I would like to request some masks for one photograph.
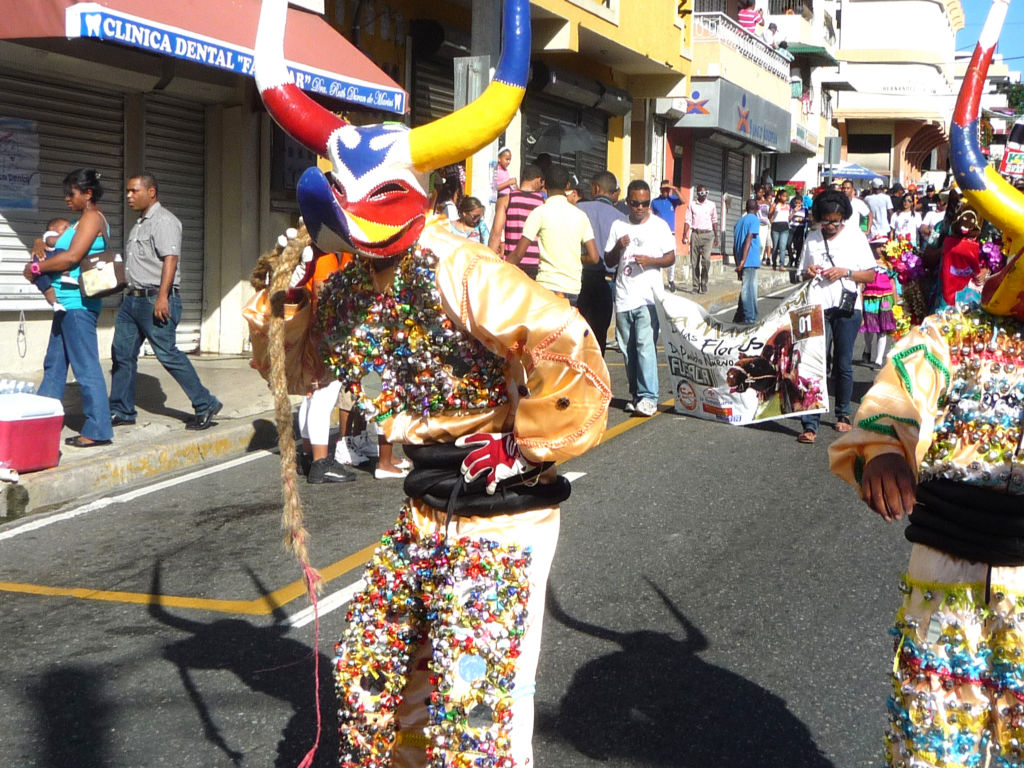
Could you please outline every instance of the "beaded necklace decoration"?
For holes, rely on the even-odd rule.
[[[920,480],[943,478],[1005,490],[1011,493],[1024,493],[1024,474],[1013,471],[1013,465],[1021,461],[1021,438],[1024,427],[1024,323],[1011,318],[990,315],[981,310],[958,310],[949,308],[938,315],[939,329],[948,342],[951,358],[950,381],[929,449],[920,468]]]
[[[426,749],[427,764],[435,768],[514,768],[510,754],[513,692],[521,639],[526,627],[531,552],[485,539],[471,538],[445,539],[439,530],[417,530],[407,501],[393,530],[385,534],[365,572],[363,590],[354,598],[347,616],[347,630],[336,648],[335,679],[338,691],[341,768],[380,768],[391,765],[390,754],[397,743]],[[428,638],[431,643],[429,721],[424,733],[398,732],[394,718],[417,646]]]
[[[321,351],[328,369],[342,382],[345,390],[355,395],[359,406],[366,416],[379,422],[404,411],[418,412],[424,419],[441,411],[490,409],[508,401],[502,359],[488,351],[479,341],[457,327],[443,310],[436,282],[437,255],[425,248],[414,246],[398,262],[392,283],[381,293],[374,288],[372,274],[365,260],[359,259],[330,277],[322,287],[318,302],[318,321],[323,333]],[[363,392],[362,379],[372,372],[381,376],[381,393],[372,399]]]

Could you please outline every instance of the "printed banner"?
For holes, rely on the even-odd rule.
[[[0,118],[0,209],[20,209],[36,211],[38,207],[38,194],[40,181],[39,164],[40,156],[37,126],[35,121],[9,118]]]
[[[665,295],[659,308],[662,337],[678,413],[739,425],[826,411],[828,402],[826,380],[824,319],[820,305],[808,303],[806,285],[756,325],[727,327],[710,316],[700,305],[676,295]]]

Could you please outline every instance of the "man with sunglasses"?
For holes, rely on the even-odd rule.
[[[656,414],[659,392],[657,366],[656,343],[659,328],[655,301],[662,288],[661,268],[672,267],[675,261],[675,238],[665,221],[651,214],[651,197],[649,185],[642,180],[633,180],[627,189],[628,220],[612,222],[605,248],[605,264],[616,269],[615,303],[617,335],[623,347],[630,398],[625,407],[626,412],[647,416]]]

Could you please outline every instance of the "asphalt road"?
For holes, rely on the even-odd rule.
[[[826,416],[817,446],[798,445],[795,420],[742,429],[664,413],[647,420],[635,418],[586,455],[561,467],[575,474],[550,581],[537,695],[536,762],[543,768],[582,766],[866,767],[879,765],[891,643],[887,634],[898,601],[897,578],[910,551],[899,527],[883,524],[827,469],[826,446],[836,436]],[[0,630],[4,658],[0,680],[0,765],[16,768],[113,768],[147,766],[296,766],[313,743],[316,726],[313,656],[314,623],[307,623],[297,565],[280,545],[279,457],[254,453],[241,462],[177,482],[121,491],[119,496],[0,528]],[[317,766],[332,766],[336,743],[329,661],[345,617],[332,595],[358,580],[358,563],[400,509],[401,485],[362,473],[354,485],[301,487],[315,562],[329,575],[319,644],[324,726]],[[856,400],[867,387],[870,372],[857,368]],[[622,382],[621,358],[609,355],[614,380]],[[612,410],[610,427],[628,421],[620,409]]]

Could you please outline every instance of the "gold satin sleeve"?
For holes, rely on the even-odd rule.
[[[612,396],[608,371],[590,327],[574,307],[502,260],[484,245],[464,241],[434,225],[426,230],[420,242],[440,255],[436,278],[444,309],[453,320],[495,354],[505,359],[511,407],[501,428],[511,428],[524,455],[533,462],[565,460],[579,455],[598,443],[606,427],[607,409]],[[471,417],[461,430],[445,423],[447,433],[468,434],[476,430]]]
[[[939,318],[931,316],[920,327],[914,329],[895,346],[890,357],[861,403],[853,421],[854,428],[829,447],[830,466],[833,473],[860,490],[860,479],[864,465],[878,455],[894,452],[902,454],[916,474],[931,443],[940,408],[939,404],[949,387],[950,356],[947,341],[938,329]]]

